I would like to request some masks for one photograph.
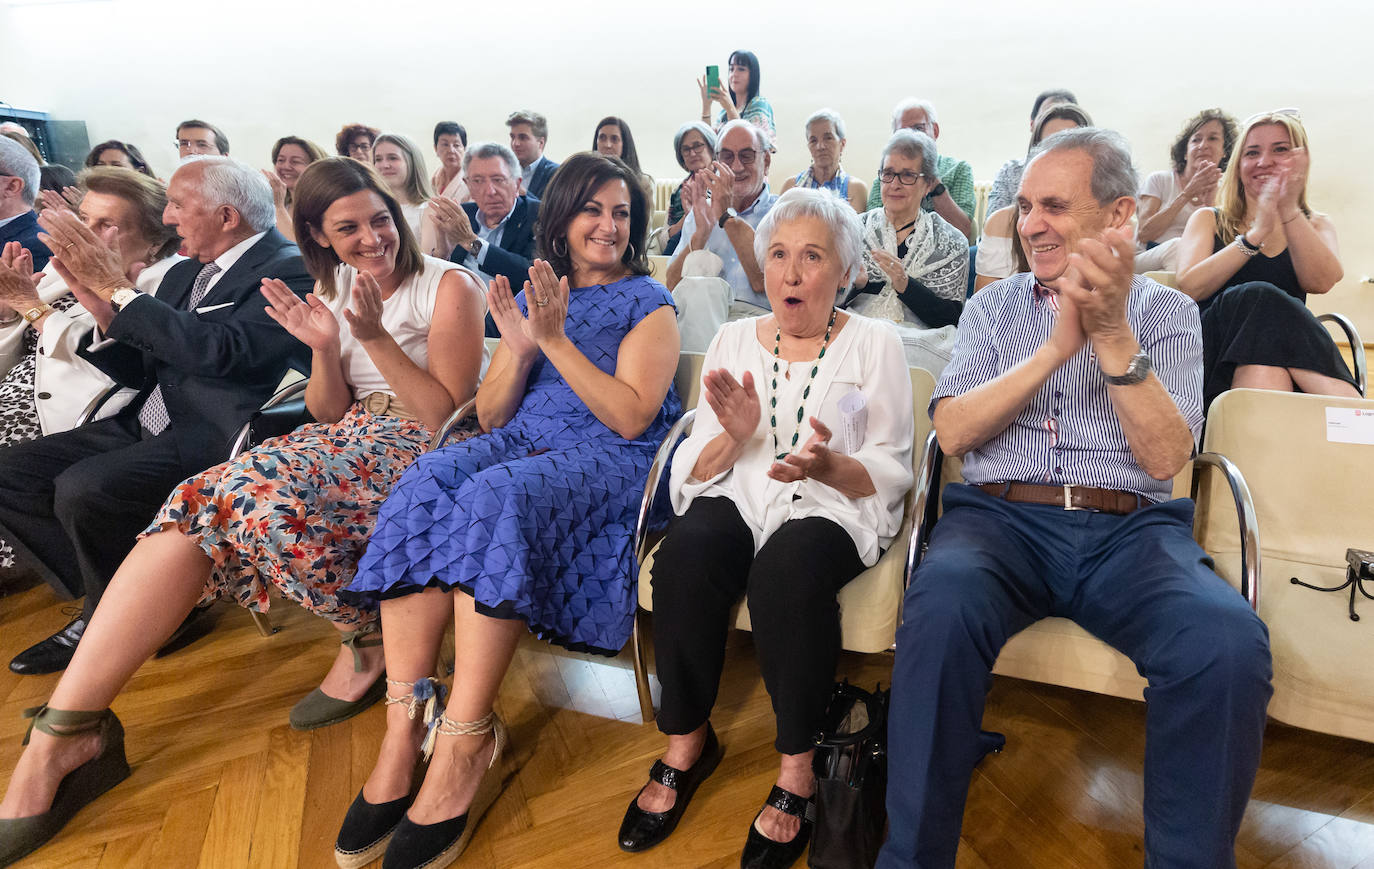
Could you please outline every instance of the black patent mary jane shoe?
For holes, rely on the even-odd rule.
[[[763,835],[757,827],[758,815],[751,824],[741,858],[741,869],[786,869],[794,864],[806,850],[815,820],[815,798],[804,798],[774,785],[765,804],[802,820],[796,837],[788,842],[777,842]]]
[[[687,770],[678,770],[656,759],[650,771],[650,780],[677,791],[674,805],[664,812],[651,812],[638,807],[638,793],[627,809],[618,834],[618,847],[627,852],[638,852],[646,850],[662,842],[673,832],[697,788],[717,767],[724,753],[713,729],[708,723],[707,737],[701,753],[695,763]]]

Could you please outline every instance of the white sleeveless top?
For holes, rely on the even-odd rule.
[[[462,268],[455,263],[425,256],[421,271],[401,285],[383,304],[382,325],[405,353],[418,367],[428,370],[428,337],[440,282],[445,273]],[[336,296],[327,303],[340,325],[340,350],[343,373],[356,399],[373,392],[396,394],[372,361],[363,345],[354,338],[342,311],[352,307],[351,300],[356,269],[340,264],[335,273]]]

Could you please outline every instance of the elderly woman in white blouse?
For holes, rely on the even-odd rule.
[[[969,249],[966,236],[936,213],[922,210],[921,202],[938,181],[936,170],[938,155],[935,140],[923,132],[903,128],[894,133],[882,152],[879,177],[884,205],[861,215],[864,267],[855,280],[854,287],[841,306],[868,316],[895,321],[903,342],[908,365],[929,370],[937,378],[950,359],[957,335],[956,329],[967,291]]]
[[[709,721],[721,673],[730,608],[747,592],[758,659],[776,714],[780,774],[766,804],[750,826],[741,865],[786,866],[804,851],[810,832],[815,779],[811,768],[813,735],[822,722],[840,647],[838,589],[874,563],[897,532],[911,475],[913,426],[910,381],[901,341],[891,323],[839,311],[837,298],[863,269],[859,219],[846,202],[823,191],[795,189],[783,195],[757,228],[755,246],[772,314],[725,324],[706,353],[703,398],[693,431],[674,456],[671,488],[676,517],[655,560],[653,592],[657,667],[663,690],[659,727],[668,737],[668,748],[624,818],[618,841],[623,850],[640,852],[670,835],[693,792],[720,760],[721,749]],[[851,440],[844,435],[842,402],[866,403],[867,428]]]

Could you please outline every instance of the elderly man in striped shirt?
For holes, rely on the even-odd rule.
[[[878,862],[880,869],[954,867],[971,771],[980,757],[979,730],[991,669],[1006,639],[1042,617],[1066,616],[1128,655],[1148,681],[1144,787],[1146,867],[1235,867],[1234,842],[1259,762],[1272,671],[1266,629],[1241,596],[1210,570],[1211,561],[1191,537],[1193,503],[1170,499],[1172,477],[1190,460],[1202,422],[1202,342],[1196,305],[1184,295],[1133,273],[1134,174],[1126,141],[1111,131],[1083,127],[1048,138],[1028,163],[1019,192],[1019,232],[1033,271],[1003,280],[974,295],[962,315],[954,358],[943,373],[930,407],[944,452],[963,456],[965,483],[944,490],[945,511],[907,594],[893,677],[888,804],[891,833]]]

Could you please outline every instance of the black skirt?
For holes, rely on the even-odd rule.
[[[1302,302],[1270,283],[1250,282],[1226,288],[1203,313],[1201,321],[1204,350],[1204,397],[1206,407],[1220,394],[1229,389],[1237,366],[1252,364],[1311,370],[1355,385],[1355,380],[1329,333]]]

